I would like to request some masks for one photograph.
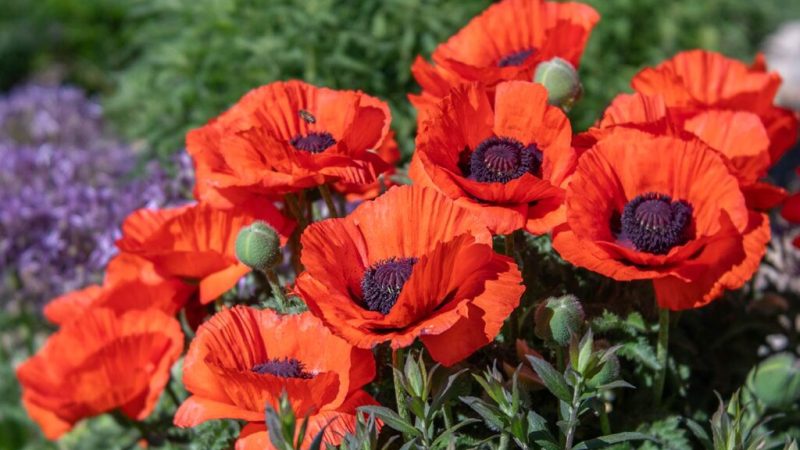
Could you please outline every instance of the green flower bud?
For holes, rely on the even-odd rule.
[[[618,357],[615,355],[609,355],[598,372],[588,380],[586,381],[586,385],[590,388],[598,388],[598,387],[609,383],[618,379],[620,370],[620,365]]]
[[[763,361],[751,371],[748,377],[748,387],[756,397],[768,406],[778,409],[783,409],[789,407],[800,399],[800,359],[788,353],[781,353],[770,357]]]
[[[537,308],[535,314],[535,332],[538,337],[548,342],[554,343],[561,347],[569,345],[572,335],[579,335],[584,319],[584,313],[579,301],[575,296],[569,295],[559,297],[552,297],[540,303]]]
[[[280,244],[279,234],[270,226],[264,222],[260,221],[256,221],[250,225],[242,228],[239,232],[235,244],[235,248],[237,259],[252,269],[264,271],[270,269],[279,263],[281,259]]]
[[[569,109],[582,94],[582,86],[576,69],[568,61],[557,57],[547,61],[540,63],[536,68],[533,81],[541,84],[545,86],[548,92],[548,102],[552,105],[560,107],[564,109]]]

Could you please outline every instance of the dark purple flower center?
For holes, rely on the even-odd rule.
[[[387,315],[398,299],[404,285],[412,273],[413,266],[417,262],[417,258],[397,258],[393,257],[374,264],[365,271],[361,283],[364,302],[368,310],[380,312]]]
[[[498,61],[497,66],[499,67],[518,66],[525,62],[526,59],[533,54],[535,50],[531,48],[511,53],[503,57]]]
[[[536,174],[540,169],[542,160],[542,153],[534,143],[527,147],[513,138],[491,137],[480,143],[470,156],[468,177],[481,182],[499,182],[506,183],[521,176],[526,173]]]
[[[337,143],[335,139],[329,132],[311,132],[306,135],[298,135],[291,139],[290,143],[297,149],[316,154],[324,151]]]
[[[672,201],[670,196],[651,192],[637,196],[625,205],[621,218],[621,226],[623,237],[631,241],[637,250],[655,254],[666,254],[675,246],[682,245],[688,241],[693,209],[688,202],[682,200]]]
[[[256,373],[261,374],[269,374],[280,377],[289,378],[299,378],[308,379],[313,378],[313,374],[305,372],[303,364],[295,358],[275,358],[266,362],[255,365],[251,370]]]

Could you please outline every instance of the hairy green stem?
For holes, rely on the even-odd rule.
[[[288,303],[284,292],[281,286],[277,275],[274,270],[270,268],[264,271],[264,272],[269,283],[271,289],[277,300],[282,313],[285,312]]]
[[[570,416],[568,420],[569,427],[566,434],[565,445],[565,450],[571,450],[573,445],[576,430],[578,423],[578,416],[580,405],[580,399],[583,388],[583,381],[581,378],[574,388],[573,399],[570,408]]]
[[[556,356],[557,360],[556,363],[558,371],[562,373],[566,370],[566,365],[565,348],[560,346],[556,348]]]
[[[165,387],[167,389],[165,389],[167,393],[173,402],[176,406],[181,406],[182,402],[180,398],[175,391],[172,385],[172,377],[168,382]]]
[[[307,219],[306,215],[300,205],[298,198],[293,194],[289,193],[284,196],[286,204],[289,210],[292,215],[296,219],[301,230],[305,228],[307,224]]]
[[[509,446],[510,441],[510,437],[509,433],[503,431],[500,437],[500,441],[498,446],[498,450],[507,450]]]
[[[403,387],[401,383],[400,377],[403,369],[402,365],[404,358],[403,349],[392,349],[393,380],[397,407],[397,411],[400,417],[408,423],[409,418],[408,411],[405,400],[405,395]]]
[[[336,218],[340,217],[335,203],[332,194],[328,185],[324,184],[319,186],[319,190],[321,195],[324,200],[329,211],[329,218]]]
[[[612,434],[609,418],[606,409],[606,404],[604,401],[602,407],[600,410],[599,415],[602,434],[606,436]]]
[[[659,327],[656,356],[660,367],[654,382],[654,404],[657,409],[661,404],[668,363],[668,354],[669,334],[670,314],[669,309],[663,308],[659,308]]]
[[[505,251],[506,255],[515,260],[515,250],[516,245],[514,232],[504,235]]]

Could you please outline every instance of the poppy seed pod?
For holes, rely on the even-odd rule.
[[[540,303],[537,308],[535,314],[535,332],[537,336],[546,341],[562,346],[568,345],[573,334],[577,335],[580,331],[584,320],[584,312],[580,303],[576,297],[572,295],[568,295],[560,297],[552,297]]]
[[[582,86],[577,72],[574,66],[569,62],[561,58],[556,57],[548,61],[543,62],[538,65],[535,71],[533,81],[541,84],[545,86],[548,92],[548,102],[552,105],[561,107],[568,110],[582,94]]]
[[[770,357],[760,363],[748,376],[748,386],[757,398],[770,407],[778,409],[783,409],[792,405],[800,399],[800,360],[788,353],[781,353]]]
[[[273,228],[266,223],[261,221],[256,221],[250,225],[242,228],[237,235],[235,246],[237,259],[252,269],[264,271],[270,269],[280,262],[281,258],[279,234]]]

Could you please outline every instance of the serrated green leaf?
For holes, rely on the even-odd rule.
[[[604,448],[616,444],[629,441],[640,440],[653,440],[651,436],[636,432],[622,432],[584,441],[575,445],[572,450],[586,450]]]
[[[536,372],[542,380],[546,388],[559,399],[569,404],[572,400],[572,395],[568,386],[563,376],[559,373],[546,361],[538,357],[529,355],[527,357]]]
[[[380,406],[364,406],[359,408],[360,411],[367,414],[372,414],[383,421],[388,426],[405,435],[416,437],[421,435],[420,431],[412,425],[403,420],[396,412],[388,408]]]
[[[460,399],[481,416],[488,427],[494,431],[499,431],[504,428],[505,424],[502,418],[502,415],[499,410],[480,399],[475,397],[460,397]]]

